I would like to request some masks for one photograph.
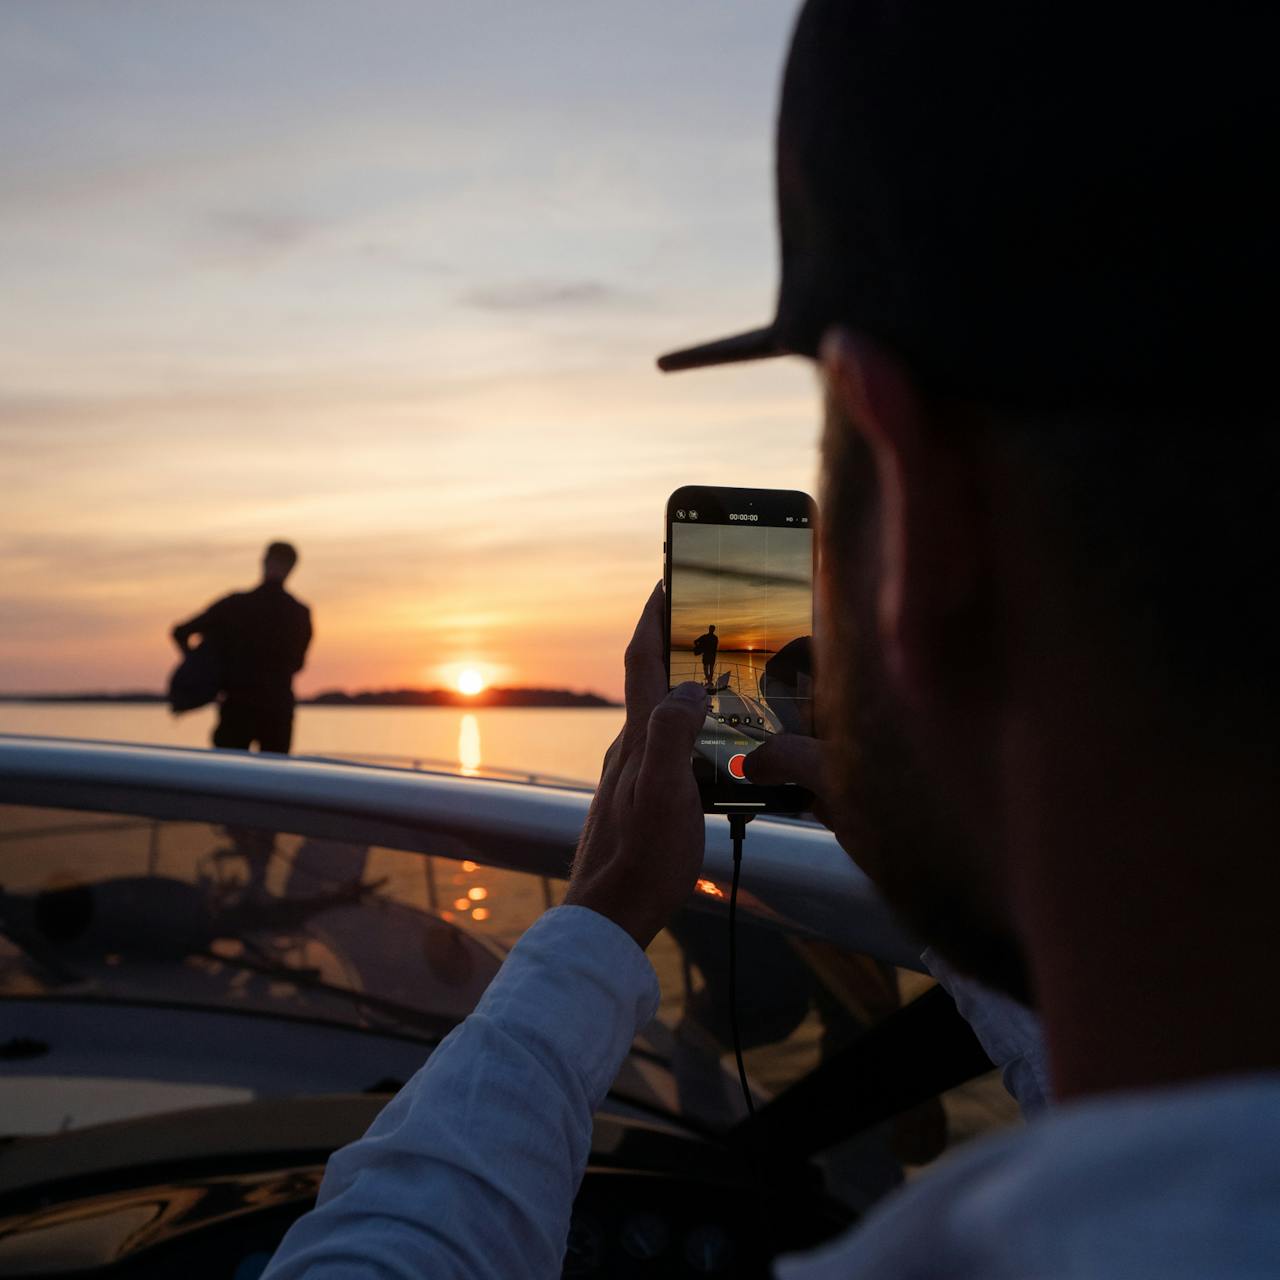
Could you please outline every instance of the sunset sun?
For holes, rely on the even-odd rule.
[[[483,691],[486,686],[486,681],[481,672],[473,668],[466,668],[459,673],[456,680],[456,688],[464,695],[475,695]]]

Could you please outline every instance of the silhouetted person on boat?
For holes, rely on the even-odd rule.
[[[710,624],[706,633],[697,638],[694,642],[693,649],[694,654],[701,657],[705,683],[710,686],[713,682],[715,665],[717,657],[719,640],[716,634],[716,624]]]
[[[248,750],[254,743],[263,752],[288,753],[291,745],[294,705],[292,678],[302,668],[312,636],[311,610],[285,590],[284,583],[299,559],[295,548],[287,542],[272,542],[264,552],[261,584],[249,591],[232,593],[213,604],[206,611],[173,629],[172,636],[184,656],[190,651],[192,637],[198,635],[214,647],[221,671],[222,696],[219,719],[213,735],[214,747]]]

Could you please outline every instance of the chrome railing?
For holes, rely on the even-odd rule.
[[[457,760],[413,755],[401,755],[370,752],[342,752],[307,753],[296,758],[311,760],[353,764],[368,764],[377,767],[403,769],[420,772],[549,786],[582,791],[594,791],[594,784],[580,778],[573,778],[538,770],[519,769],[498,765],[465,766]]]

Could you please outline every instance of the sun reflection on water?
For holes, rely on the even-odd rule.
[[[464,775],[473,776],[477,774],[481,765],[481,740],[478,719],[475,714],[468,713],[463,715],[460,722],[457,751],[461,771]]]

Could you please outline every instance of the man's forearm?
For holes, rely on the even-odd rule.
[[[658,998],[656,979],[642,952],[617,926],[585,908],[565,907],[546,914],[520,941],[472,1015],[444,1041],[361,1139],[331,1157],[316,1208],[292,1227],[263,1280],[430,1276],[434,1280],[549,1280],[560,1275],[571,1208],[589,1155],[592,1115],[607,1092],[638,1028],[652,1017]]]

